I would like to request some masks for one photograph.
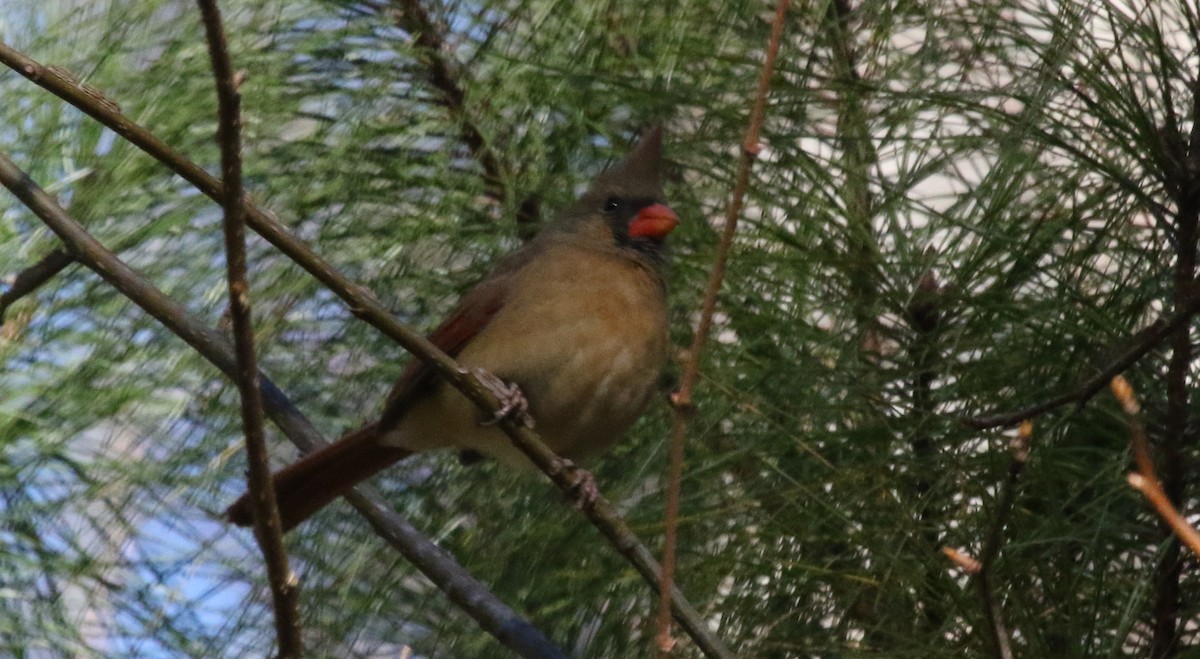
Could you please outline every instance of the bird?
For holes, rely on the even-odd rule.
[[[572,462],[593,459],[614,445],[639,417],[656,390],[669,353],[667,291],[665,279],[666,239],[680,221],[663,196],[662,128],[649,129],[622,161],[602,172],[575,202],[564,209],[531,240],[500,260],[492,272],[468,291],[428,339],[471,371],[483,373],[507,408],[518,407],[526,411],[546,445],[561,457]],[[488,456],[505,465],[527,469],[533,466],[491,419],[480,419],[478,408],[419,359],[408,362],[388,396],[380,417],[271,475],[284,531],[290,530],[360,482],[413,454],[440,449],[456,449],[466,463]],[[254,512],[247,492],[226,510],[227,519],[238,526],[254,525]]]

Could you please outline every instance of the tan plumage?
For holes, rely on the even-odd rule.
[[[637,418],[651,395],[667,353],[667,313],[662,275],[663,241],[678,221],[661,200],[661,132],[653,129],[622,162],[599,176],[588,191],[528,244],[504,259],[490,276],[467,293],[445,322],[429,338],[464,366],[481,368],[521,388],[541,438],[558,454],[574,460],[591,458],[611,447]],[[509,465],[526,466],[527,461],[495,425],[480,425],[479,410],[418,360],[411,361],[394,387],[380,419],[280,471],[273,478],[286,531],[363,479],[412,453],[443,448],[487,455]],[[231,521],[245,525],[253,521],[245,495],[227,513]]]

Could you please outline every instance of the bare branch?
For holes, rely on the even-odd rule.
[[[1075,388],[1045,401],[1012,412],[964,418],[963,423],[972,428],[981,429],[1009,426],[1072,403],[1082,406],[1103,389],[1111,379],[1127,369],[1149,352],[1160,345],[1171,333],[1188,322],[1191,317],[1200,311],[1200,296],[1194,296],[1186,307],[1157,320],[1126,341],[1127,346],[1119,351],[1118,355],[1090,376],[1083,379]],[[1192,286],[1200,286],[1200,281],[1192,280]]]
[[[1128,480],[1130,484],[1147,498],[1162,519],[1189,548],[1196,556],[1200,558],[1200,533],[1180,514],[1162,488],[1154,467],[1139,404],[1136,400],[1132,387],[1125,378],[1118,376],[1111,381],[1112,390],[1126,416],[1130,429],[1130,443],[1134,459],[1138,468],[1137,472],[1129,475]]]
[[[669,654],[674,644],[671,634],[670,607],[674,586],[676,544],[684,446],[689,416],[693,406],[692,394],[699,375],[700,356],[710,332],[717,298],[722,284],[733,239],[748,187],[751,168],[761,149],[760,136],[775,58],[778,52],[789,0],[779,0],[750,115],[731,199],[727,208],[722,236],[704,294],[698,326],[684,361],[680,386],[672,398],[674,412],[668,471],[664,525],[663,566],[660,584],[660,606],[658,614],[656,644],[660,658]]]
[[[4,317],[11,306],[21,298],[33,292],[55,276],[72,263],[74,259],[67,253],[60,249],[54,249],[32,266],[22,271],[15,276],[10,286],[0,296],[0,327],[4,322]]]
[[[464,84],[467,74],[449,54],[444,25],[437,23],[420,0],[391,0],[393,17],[397,25],[410,34],[421,52],[427,80],[436,92],[440,103],[459,126],[460,136],[473,156],[483,168],[485,186],[489,193],[502,203],[512,197],[506,181],[505,166],[494,148],[485,138],[468,104]],[[530,195],[520,200],[517,206],[517,221],[522,232],[532,233],[539,221],[540,203],[536,196]]]
[[[217,137],[221,153],[222,178],[225,184],[222,204],[224,211],[223,228],[226,257],[230,315],[232,320],[237,366],[235,381],[238,387],[248,463],[247,479],[255,520],[255,536],[263,554],[272,593],[280,658],[298,659],[303,653],[299,613],[299,581],[289,567],[277,501],[271,477],[271,466],[264,433],[264,414],[259,389],[246,258],[241,151],[240,82],[235,79],[217,0],[197,0],[203,22],[218,98],[218,118]]]

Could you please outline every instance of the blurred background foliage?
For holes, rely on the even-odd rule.
[[[984,614],[971,583],[940,554],[944,545],[977,554],[998,513],[1010,516],[991,577],[1018,656],[1170,656],[1197,641],[1196,570],[1129,486],[1126,424],[1108,395],[1037,418],[1033,453],[1010,514],[997,511],[1011,430],[971,430],[962,418],[1036,403],[1066,390],[1111,358],[1113,348],[1180,301],[1179,261],[1194,250],[1200,172],[1198,10],[1189,0],[1144,4],[1078,0],[942,0],[935,2],[794,2],[771,94],[763,144],[704,364],[683,487],[679,584],[742,657],[957,657],[989,654]],[[466,288],[657,120],[669,126],[669,197],[684,222],[672,238],[674,340],[687,344],[729,190],[774,7],[744,0],[645,2],[533,0],[462,2],[222,2],[243,92],[247,188],[326,258],[380,296],[402,320],[428,330]],[[274,641],[265,575],[250,534],[224,526],[218,514],[244,487],[235,389],[202,359],[89,272],[75,265],[5,313],[0,348],[0,656],[269,656]],[[409,460],[378,479],[395,506],[575,657],[649,656],[654,593],[542,479],[432,455]],[[98,237],[209,325],[222,325],[225,289],[218,208],[138,150],[11,71],[0,71],[0,147]],[[194,4],[175,0],[6,0],[0,7],[0,39],[43,63],[66,68],[193,160],[217,172],[213,82]],[[287,538],[302,584],[303,629],[312,656],[395,656],[405,643],[423,657],[494,657],[504,652],[339,502]],[[264,369],[331,438],[374,415],[407,356],[259,238],[251,241],[253,302]],[[1129,372],[1186,511],[1197,510],[1194,398],[1167,385],[1194,378],[1189,335],[1153,351]],[[667,409],[659,400],[622,446],[593,466],[600,485],[653,547],[660,537]],[[10,278],[57,246],[35,216],[0,194],[0,274]],[[296,453],[275,433],[278,465]]]

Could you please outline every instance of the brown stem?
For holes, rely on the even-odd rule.
[[[1004,531],[1010,519],[1016,496],[1016,491],[1020,476],[1028,460],[1032,445],[1032,422],[1024,421],[1010,447],[1011,459],[1006,480],[1002,487],[990,529],[979,558],[980,568],[974,576],[983,612],[988,623],[986,631],[994,657],[998,659],[1013,659],[1011,641],[991,580],[992,569],[1004,541]]]
[[[760,150],[760,135],[765,113],[766,100],[779,47],[789,0],[780,0],[777,6],[767,50],[762,64],[731,199],[727,208],[722,236],[704,294],[698,326],[684,364],[679,389],[672,397],[674,411],[668,471],[664,527],[663,564],[660,585],[660,605],[657,621],[656,645],[660,657],[668,656],[674,644],[671,634],[670,604],[674,586],[676,543],[684,445],[689,416],[693,406],[692,395],[699,373],[700,356],[710,332],[717,298],[721,287],[738,221],[749,184],[750,172]]]
[[[936,403],[934,397],[934,388],[937,372],[939,342],[946,312],[944,295],[933,272],[928,270],[918,282],[910,302],[905,309],[905,319],[913,334],[909,348],[913,376],[911,384],[912,409],[911,414],[913,434],[909,444],[915,462],[913,472],[913,490],[918,511],[918,533],[927,547],[938,547],[938,534],[936,527],[933,479],[938,472],[935,464],[938,453],[930,422],[936,418]],[[946,615],[935,597],[929,597],[922,609],[928,629],[936,630],[942,627]],[[926,583],[932,585],[944,579],[944,570],[936,563],[930,562],[925,571]]]
[[[1169,531],[1174,533],[1174,537],[1184,542],[1196,556],[1200,556],[1200,534],[1178,511],[1178,503],[1173,501],[1158,478],[1151,453],[1140,408],[1130,384],[1122,377],[1118,376],[1111,381],[1112,391],[1122,406],[1130,429],[1130,445],[1138,471],[1129,475],[1129,484],[1142,493],[1152,505]],[[1156,600],[1155,615],[1155,631],[1151,644],[1151,657],[1175,656],[1179,650],[1179,642],[1177,632],[1177,618],[1172,618],[1171,634],[1165,638],[1160,636],[1160,611]],[[1156,569],[1156,581],[1163,576],[1163,565],[1170,552],[1165,552]],[[1169,544],[1176,548],[1174,563],[1180,563],[1177,541]],[[1173,609],[1177,617],[1179,601],[1175,600]],[[1163,633],[1167,630],[1164,624]]]
[[[35,264],[17,274],[9,288],[0,295],[0,327],[4,322],[4,317],[11,305],[23,297],[31,293],[51,279],[72,263],[74,259],[66,252],[56,248],[49,253]]]
[[[239,393],[248,464],[248,488],[255,516],[255,535],[265,562],[272,593],[280,658],[297,659],[303,654],[299,613],[299,582],[291,570],[282,537],[282,524],[272,481],[270,461],[264,433],[264,414],[259,386],[246,258],[241,150],[240,81],[235,79],[217,0],[197,0],[203,22],[218,99],[218,117],[217,138],[221,153],[222,180],[225,184],[222,204],[224,211],[223,228],[226,257],[229,301],[237,365],[236,382]]]
[[[1188,376],[1193,356],[1190,323],[1177,328],[1170,337],[1171,353],[1166,376],[1167,396],[1165,427],[1160,445],[1162,452],[1163,492],[1175,508],[1183,501],[1187,471],[1185,447],[1189,416],[1189,397]],[[1180,583],[1183,566],[1178,542],[1164,521],[1163,529],[1167,542],[1155,570],[1154,634],[1150,654],[1155,659],[1175,656],[1179,650]],[[1184,167],[1180,180],[1187,181],[1177,194],[1178,209],[1175,220],[1177,256],[1174,271],[1173,307],[1176,311],[1191,307],[1197,297],[1194,283],[1197,253],[1197,228],[1200,212],[1197,204],[1186,197],[1191,177]]]
[[[238,371],[234,350],[225,336],[199,323],[182,307],[153,286],[98,242],[8,158],[0,153],[0,184],[8,189],[58,235],[69,253],[178,336],[232,380]],[[557,659],[565,656],[535,628],[519,616],[462,568],[456,561],[391,510],[382,496],[360,485],[354,496],[346,496],[381,537],[408,559],[457,605],[504,645],[523,657]],[[267,414],[289,439],[307,453],[328,444],[310,422],[268,378],[259,373],[260,388]]]

